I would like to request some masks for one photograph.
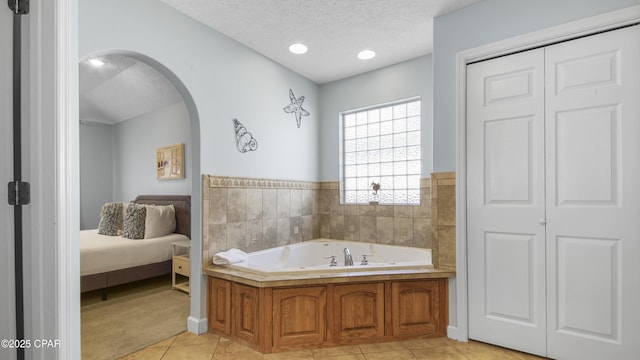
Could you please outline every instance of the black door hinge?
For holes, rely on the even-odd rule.
[[[29,12],[29,0],[8,0],[8,5],[11,10],[17,15],[21,15],[28,14]]]
[[[30,184],[27,182],[22,182],[14,181],[8,183],[8,201],[9,205],[26,205],[30,203]]]

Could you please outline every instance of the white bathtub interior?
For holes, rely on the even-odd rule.
[[[431,249],[409,247],[358,242],[322,239],[318,239],[300,243],[278,247],[250,253],[247,261],[230,265],[228,267],[256,273],[276,274],[289,273],[295,274],[302,273],[324,273],[411,269],[433,269]],[[344,248],[349,248],[353,261],[354,266],[345,266]],[[362,255],[367,255],[368,265],[361,265]],[[330,266],[332,255],[336,258],[337,266]]]

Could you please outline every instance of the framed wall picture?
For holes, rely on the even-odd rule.
[[[156,152],[157,162],[157,179],[161,180],[180,179],[184,178],[184,144],[180,143],[174,145],[158,148]]]

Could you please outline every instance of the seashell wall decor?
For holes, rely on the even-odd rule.
[[[291,103],[287,106],[283,108],[285,113],[294,113],[296,120],[298,129],[301,125],[301,116],[309,116],[310,114],[309,112],[302,108],[302,103],[305,99],[304,95],[296,98],[291,88],[289,91],[289,95]]]
[[[238,121],[237,119],[233,119],[234,126],[236,138],[236,142],[238,150],[243,153],[250,151],[254,151],[257,150],[258,146],[257,140],[255,139],[251,133],[247,131],[243,124]]]

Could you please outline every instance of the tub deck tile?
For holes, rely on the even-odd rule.
[[[368,281],[401,280],[424,279],[431,279],[455,277],[455,270],[451,269],[413,269],[391,270],[362,271],[352,272],[321,274],[314,273],[308,274],[268,274],[264,275],[227,268],[223,266],[211,265],[205,268],[205,273],[210,276],[237,282],[256,287],[272,287],[306,285],[329,284],[335,284]]]

